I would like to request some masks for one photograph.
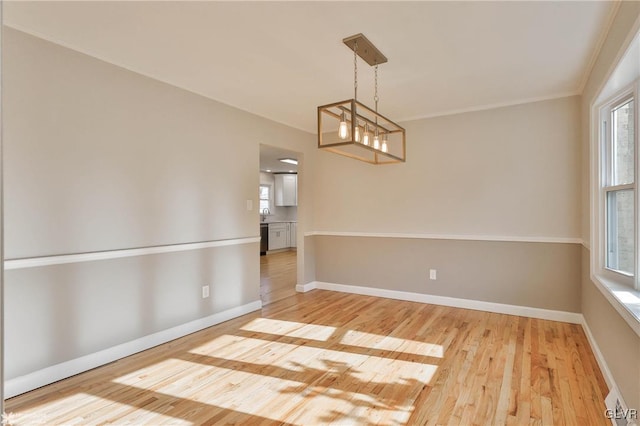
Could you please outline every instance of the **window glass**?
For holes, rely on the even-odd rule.
[[[266,185],[260,185],[259,190],[260,206],[260,210],[258,210],[262,213],[265,209],[269,209],[270,207],[270,186]]]
[[[269,200],[269,186],[260,186],[260,200]]]
[[[632,275],[634,272],[634,237],[635,233],[634,220],[634,190],[619,190],[607,192],[607,233],[608,237],[607,246],[607,267],[611,269]]]
[[[634,102],[631,100],[612,110],[613,130],[612,151],[612,174],[613,180],[612,185],[620,185],[634,183]]]

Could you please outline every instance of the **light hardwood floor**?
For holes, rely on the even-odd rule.
[[[187,424],[202,425],[225,424],[350,424],[549,425],[608,425],[603,415],[606,386],[580,325],[318,290],[279,300],[258,311],[7,401],[6,408],[16,424]]]
[[[266,255],[260,257],[261,293],[261,299],[264,305],[292,296],[296,294],[295,287],[297,283],[297,278],[296,274],[297,268],[297,252],[294,250],[280,252]]]

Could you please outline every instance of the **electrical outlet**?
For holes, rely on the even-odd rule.
[[[209,286],[207,285],[202,287],[202,298],[208,298],[209,296]]]
[[[437,278],[437,271],[434,269],[430,269],[429,274],[429,279],[432,280],[436,280]]]
[[[247,211],[252,211],[253,209],[253,200],[246,200],[246,207]]]

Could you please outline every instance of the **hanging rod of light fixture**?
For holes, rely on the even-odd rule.
[[[387,58],[362,34],[357,34],[343,39],[343,43],[354,52],[354,98],[318,107],[318,147],[325,150],[373,164],[390,164],[406,161],[406,130],[378,112],[378,66],[387,62]],[[358,57],[374,68],[375,76],[375,93],[374,98],[375,108],[371,109],[358,101]]]

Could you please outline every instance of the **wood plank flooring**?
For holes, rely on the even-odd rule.
[[[261,299],[264,305],[292,296],[296,294],[295,287],[297,283],[297,252],[293,250],[269,254],[260,257],[261,295]]]
[[[109,424],[181,425],[256,424],[313,425],[317,424],[450,425],[606,425],[604,399],[607,388],[580,325],[318,290],[279,300],[258,311],[7,401],[6,408],[14,424],[78,425]]]

